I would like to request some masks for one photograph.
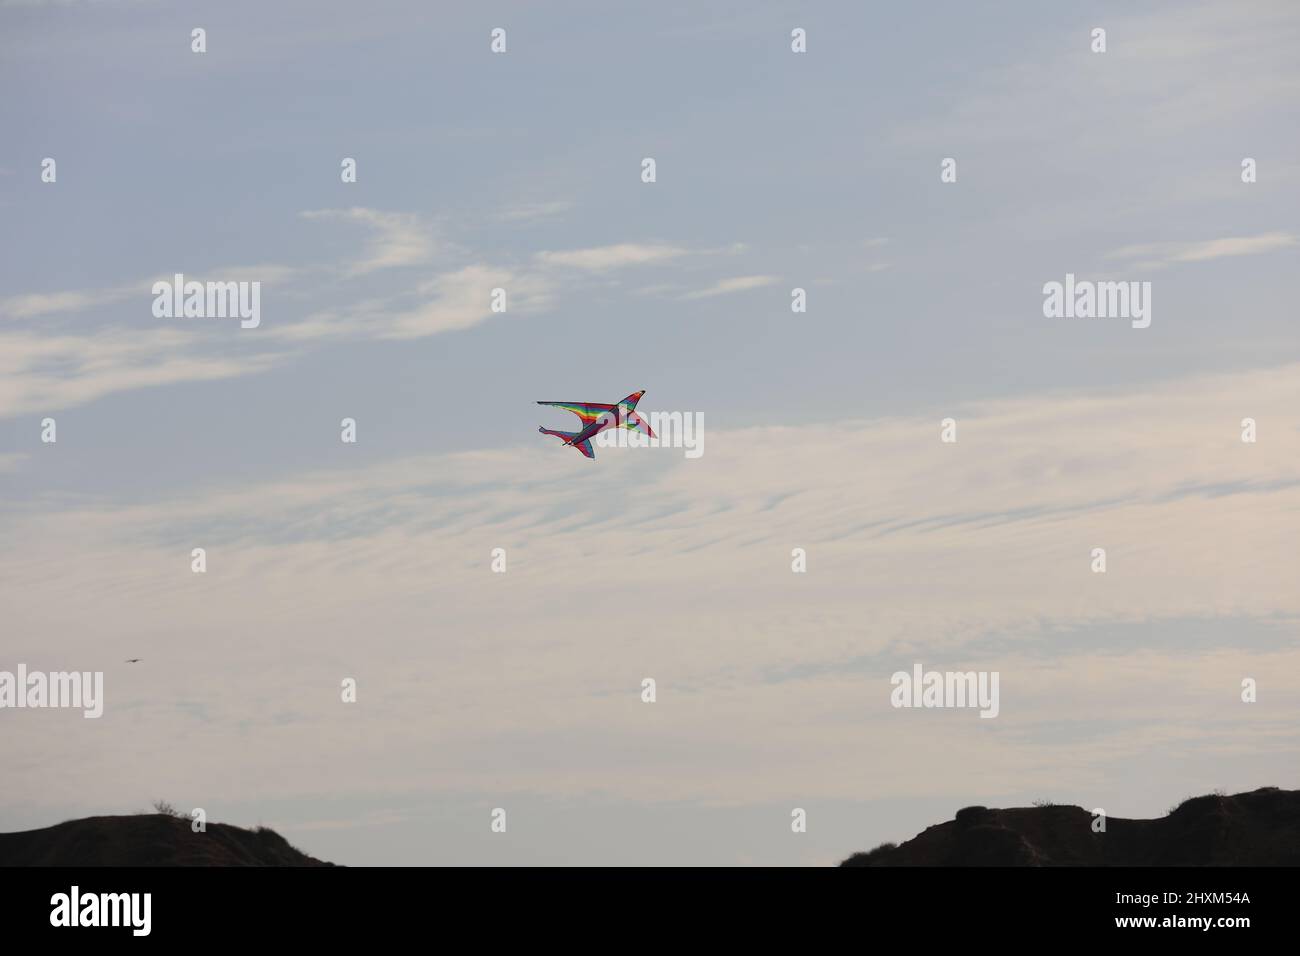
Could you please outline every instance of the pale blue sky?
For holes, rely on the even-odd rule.
[[[600,862],[614,837],[519,836],[520,851],[479,847],[478,820],[507,793],[545,819],[680,821],[645,850],[659,862],[826,862],[882,839],[900,839],[969,802],[1112,799],[1127,813],[1157,813],[1194,790],[1294,784],[1297,688],[1273,689],[1250,743],[1187,737],[1252,665],[1282,673],[1297,661],[1296,316],[1300,11],[1290,2],[1040,4],[128,2],[0,2],[0,561],[1,665],[55,659],[80,668],[143,655],[148,667],[106,678],[117,732],[24,715],[25,785],[0,797],[0,828],[167,799],[237,822],[273,822],[309,851],[345,862]],[[895,714],[877,708],[889,671],[942,656],[1003,667],[1003,693],[1034,674],[1036,703],[976,729],[983,778],[870,750]],[[535,434],[568,423],[536,399],[611,401],[644,387],[643,408],[703,412],[710,441],[701,462],[604,452],[590,463]],[[154,318],[150,282],[180,270],[190,278],[262,280],[262,324]],[[1066,275],[1152,281],[1152,325],[1043,318],[1041,287]],[[1052,682],[1078,671],[1115,694],[1150,670],[1170,685],[1101,745],[1068,729],[1100,717]],[[602,707],[659,669],[667,737]],[[369,667],[362,702],[395,694],[351,732],[328,698],[339,677]],[[1132,548],[1100,598],[1073,576],[1100,538]],[[787,691],[808,705],[802,794],[777,756],[804,752],[778,729]],[[443,854],[330,822],[388,815],[420,830]],[[716,835],[718,805],[774,825],[770,841]],[[821,802],[833,818],[791,846],[787,809]],[[211,592],[194,592],[187,554],[201,544],[212,552]],[[790,592],[789,550],[812,548],[808,588]],[[938,448],[937,422],[950,414],[964,422],[957,447]],[[494,546],[521,554],[503,581],[486,570]],[[179,713],[203,743],[205,772],[190,766]],[[1259,418],[1262,438],[1243,459],[1236,423]],[[508,315],[486,309],[494,285],[511,293]],[[359,444],[338,442],[341,417],[358,419]],[[44,416],[58,418],[58,445],[38,442]],[[489,30],[507,29],[509,53],[489,54]],[[339,182],[341,158],[357,158],[359,183]],[[808,289],[808,314],[790,313],[792,287]],[[790,53],[791,28],[808,30],[808,54]],[[958,159],[958,183],[938,182],[945,156]],[[1089,52],[1094,26],[1108,29],[1108,53]],[[643,156],[658,160],[658,183],[639,181]],[[1244,156],[1258,160],[1259,182],[1239,181]],[[208,53],[189,52],[194,26],[207,29]],[[39,181],[44,156],[58,160],[58,183]],[[117,748],[152,740],[148,763]],[[1190,634],[1199,670],[1179,671]],[[359,776],[315,772],[340,760]],[[693,703],[673,717],[673,686]]]

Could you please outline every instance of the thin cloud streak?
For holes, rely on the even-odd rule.
[[[1181,263],[1203,262],[1221,258],[1264,254],[1296,246],[1297,238],[1294,234],[1283,232],[1273,232],[1256,236],[1232,237],[1192,242],[1168,242],[1130,245],[1114,250],[1106,255],[1106,259],[1133,260],[1142,260],[1141,264],[1149,267]]]
[[[595,272],[603,272],[625,267],[660,263],[686,256],[689,252],[688,248],[661,243],[621,243],[612,245],[564,251],[544,251],[536,254],[536,261],[545,266],[559,266]]]
[[[1140,759],[1175,740],[1194,755],[1221,744],[1270,761],[1295,743],[1280,728],[1300,714],[1297,695],[1273,699],[1271,737],[1232,705],[1236,675],[1300,666],[1300,647],[1189,652],[1159,635],[1182,619],[1300,621],[1293,548],[1300,521],[1300,434],[1281,426],[1300,399],[1300,368],[1291,366],[1173,382],[1136,393],[1036,396],[956,410],[959,442],[941,443],[939,417],[711,431],[705,457],[689,462],[675,449],[603,449],[597,472],[543,444],[399,459],[239,486],[201,489],[143,505],[116,505],[101,498],[0,511],[12,654],[106,663],[126,645],[150,660],[181,699],[204,706],[205,721],[166,719],[156,692],[113,674],[114,735],[130,735],[133,747],[104,748],[105,736],[23,718],[18,757],[99,774],[109,800],[126,797],[138,754],[176,752],[175,774],[228,799],[239,791],[218,770],[237,753],[244,771],[264,774],[265,794],[520,789],[569,796],[597,791],[635,800],[780,800],[784,777],[770,774],[773,759],[795,772],[808,799],[947,792],[979,785],[1069,788],[1111,759]],[[1001,669],[1005,696],[996,729],[946,713],[944,736],[888,707],[888,673],[914,661]],[[285,748],[314,755],[325,742],[354,774],[277,771]],[[1039,726],[1121,715],[1124,734],[1060,742]],[[666,675],[657,732],[647,736],[634,689],[643,675]],[[1088,636],[1125,622],[1142,622],[1141,640],[1098,652]],[[1248,406],[1267,430],[1265,440],[1245,445],[1223,408]],[[337,682],[358,675],[366,707],[339,709]],[[1185,730],[1212,712],[1219,736],[1212,741]],[[209,574],[189,573],[189,548],[207,548]],[[229,666],[216,676],[200,665],[220,645]],[[1091,548],[1108,549],[1108,574],[1090,573]],[[808,574],[790,573],[791,548],[808,549]],[[847,751],[870,753],[870,767],[845,772]],[[508,573],[490,572],[491,548],[507,549]],[[639,493],[605,500],[598,489],[634,483]],[[881,780],[878,765],[908,767],[906,779]],[[283,723],[283,699],[293,699],[303,719]],[[916,746],[935,756],[935,766],[906,757]],[[204,742],[193,761],[181,739]]]
[[[747,291],[771,285],[777,281],[777,277],[766,275],[736,277],[720,280],[708,288],[685,294],[681,298],[685,300],[691,300],[707,298],[728,294]]]
[[[345,285],[331,288],[331,305],[297,320],[269,317],[254,334],[216,337],[199,332],[207,320],[175,320],[146,329],[107,325],[94,332],[58,333],[41,330],[0,332],[0,369],[7,375],[0,385],[0,418],[77,406],[124,390],[261,373],[291,360],[301,349],[352,339],[407,340],[470,329],[497,316],[491,309],[493,289],[506,289],[512,314],[534,315],[549,311],[560,289],[590,274],[608,275],[624,268],[679,262],[692,250],[664,243],[623,243],[562,252],[539,251],[522,265],[500,265],[479,261],[441,270],[423,279],[404,280],[397,293],[370,295],[346,284],[380,271],[423,268],[439,251],[464,258],[468,252],[436,237],[432,228],[412,215],[354,207],[302,212],[304,220],[361,224],[371,232],[355,260],[330,265],[293,266],[272,264],[226,268],[208,273],[229,281],[255,281],[286,285],[286,300],[321,293],[330,274],[341,277]],[[169,275],[103,290],[20,295],[1,301],[0,310],[24,319],[57,312],[78,313],[97,305],[138,296],[141,315],[151,322],[152,283],[172,280]],[[734,246],[724,250],[705,250],[700,254],[737,253],[744,247]]]

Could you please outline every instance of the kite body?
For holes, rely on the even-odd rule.
[[[612,427],[622,427],[642,432],[652,439],[654,435],[648,422],[635,411],[635,406],[644,393],[641,389],[615,404],[549,401],[538,401],[540,405],[554,406],[574,413],[581,419],[582,428],[575,432],[562,431],[539,427],[539,432],[563,439],[565,445],[576,447],[586,458],[594,459],[595,455],[590,440],[599,432]]]

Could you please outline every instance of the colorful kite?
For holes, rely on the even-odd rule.
[[[562,438],[565,444],[576,448],[587,457],[595,459],[590,438],[609,427],[621,427],[643,432],[650,438],[655,437],[648,422],[633,409],[645,391],[641,389],[615,404],[550,401],[539,401],[538,404],[558,407],[574,413],[582,420],[583,427],[578,432],[569,432],[538,427],[540,433]]]

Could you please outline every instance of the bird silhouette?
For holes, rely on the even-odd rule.
[[[128,659],[124,662],[129,663],[134,663],[139,662],[143,659],[138,658],[134,658],[132,659]]]

